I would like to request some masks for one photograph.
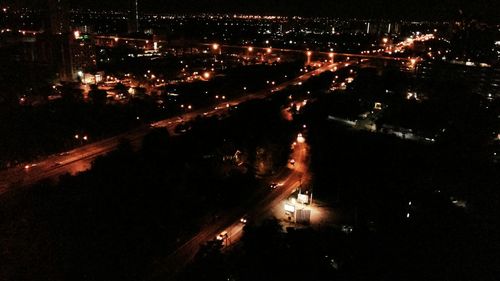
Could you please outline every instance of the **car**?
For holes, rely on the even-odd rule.
[[[174,132],[177,134],[185,133],[190,129],[189,125],[185,123],[182,123],[178,125],[174,128]]]
[[[34,163],[32,164],[28,164],[23,167],[25,168],[23,169],[28,170],[33,167],[35,167],[39,164]]]
[[[270,186],[271,189],[276,189],[278,186],[278,184],[276,183],[271,183]]]
[[[247,216],[242,216],[244,217],[240,218],[240,222],[244,224],[245,224],[249,221],[248,220]]]
[[[219,240],[220,241],[228,238],[228,232],[226,231],[221,232],[218,236],[217,234],[216,240]]]
[[[349,225],[343,225],[341,229],[342,231],[343,232],[347,234],[352,233],[353,229],[353,227]]]

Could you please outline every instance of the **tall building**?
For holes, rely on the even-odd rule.
[[[64,34],[70,32],[69,9],[68,5],[66,0],[48,0],[48,12],[49,20],[48,24],[49,24],[48,30],[52,34]]]
[[[58,65],[59,75],[59,79],[63,81],[74,81],[74,76],[72,70],[72,45],[71,38],[69,33],[65,33],[60,35],[55,38],[58,45],[58,50],[57,55],[59,56],[59,60],[57,61]]]
[[[399,35],[401,31],[401,26],[399,22],[394,22],[376,21],[366,22],[366,34],[377,35],[382,35],[386,34],[389,35],[394,34]]]
[[[138,4],[138,0],[129,0],[130,5],[129,9],[128,20],[128,32],[131,33],[135,33],[139,32],[139,17]]]
[[[47,0],[47,7],[45,11],[45,22],[44,27],[45,32],[44,36],[46,40],[43,41],[51,51],[46,53],[51,56],[50,59],[52,65],[57,74],[59,80],[66,81],[71,81],[75,79],[72,69],[72,37],[70,25],[68,0]]]
[[[83,72],[93,70],[96,65],[96,58],[95,45],[90,35],[86,34],[79,35],[76,31],[75,34],[75,38],[71,40],[72,59],[71,64],[71,70],[73,79],[80,76]]]

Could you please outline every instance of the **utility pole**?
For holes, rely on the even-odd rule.
[[[310,206],[312,206],[313,202],[313,196],[312,187],[311,189],[310,202]]]

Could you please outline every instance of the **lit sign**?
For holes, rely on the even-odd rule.
[[[307,204],[309,201],[309,196],[305,194],[298,194],[298,196],[297,201],[303,203],[303,204]]]
[[[295,206],[285,203],[284,207],[285,211],[294,213],[295,211]]]

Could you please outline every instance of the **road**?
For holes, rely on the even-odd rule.
[[[126,138],[134,145],[139,146],[144,136],[154,127],[164,127],[171,131],[180,123],[191,120],[197,116],[202,115],[206,116],[224,113],[229,106],[233,106],[249,100],[267,97],[276,91],[282,90],[290,85],[305,81],[311,77],[334,68],[337,64],[327,64],[322,67],[304,74],[286,82],[258,92],[252,93],[242,97],[224,102],[214,107],[200,109],[189,112],[182,115],[170,118],[151,124],[151,126],[143,126],[119,135],[91,143],[66,152],[49,156],[43,159],[25,166],[18,166],[7,169],[0,172],[0,195],[17,188],[33,184],[41,180],[48,179],[56,179],[60,176],[68,173],[73,174],[84,171],[89,169],[93,160],[114,150],[118,145],[122,139]]]
[[[323,51],[315,51],[311,54],[317,55],[321,55],[328,58],[332,53],[335,58],[339,57],[350,57],[372,59],[387,60],[404,61],[408,61],[408,58],[404,58],[375,54],[369,55],[371,54],[347,53],[334,52],[328,51],[329,52]],[[305,54],[306,51],[298,49],[276,48],[270,48],[273,52]],[[219,45],[220,48],[233,49],[240,49],[247,50],[249,46],[233,45]],[[265,52],[271,47],[251,47],[256,51],[260,51]],[[204,43],[199,45],[210,47],[213,46],[213,43]]]
[[[340,64],[328,64],[286,82],[258,92],[254,93],[207,108],[201,109],[153,123],[149,126],[144,126],[116,136],[89,144],[66,152],[50,156],[43,160],[32,164],[27,168],[22,166],[0,171],[0,195],[16,188],[28,185],[47,178],[56,178],[61,175],[68,173],[74,174],[89,169],[93,160],[115,149],[122,139],[126,137],[134,146],[139,146],[144,136],[154,127],[164,127],[171,131],[180,123],[190,120],[200,115],[206,116],[224,113],[229,106],[233,106],[252,99],[264,98],[291,85],[303,82],[314,76],[326,71],[347,66],[347,62]],[[240,223],[240,218],[245,215],[252,221],[257,221],[267,216],[271,209],[279,204],[304,182],[308,181],[308,163],[309,159],[307,144],[298,142],[291,156],[295,161],[294,165],[289,164],[287,169],[274,178],[273,181],[280,183],[279,187],[273,190],[262,189],[254,194],[246,203],[242,204],[236,209],[220,217],[215,223],[205,226],[195,235],[167,257],[159,266],[153,277],[170,280],[194,258],[201,244],[214,239],[221,231],[227,231],[228,237],[224,242],[226,246],[237,241],[241,237],[244,224]]]
[[[350,53],[331,52],[319,51],[314,51],[314,55],[321,55],[328,56],[333,53],[335,57],[341,56],[344,57],[352,57],[374,59],[392,60],[401,61],[407,61],[409,58],[402,58],[390,56],[378,55],[374,54],[372,55],[368,54]],[[117,40],[127,41],[146,42],[150,39],[133,38],[129,37],[121,37],[105,35],[94,36],[99,39],[107,39],[113,42]],[[280,52],[294,53],[298,53],[305,54],[306,50],[295,49],[279,48],[273,48],[273,50]],[[218,45],[219,47],[229,49],[236,49],[247,50],[251,46],[233,45]],[[266,52],[269,47],[257,47],[252,46],[253,50]],[[208,47],[212,47],[214,43],[201,43],[197,45]],[[158,43],[168,44],[168,42],[163,40],[156,40],[157,44]]]
[[[228,212],[214,223],[206,226],[194,236],[166,258],[166,260],[160,264],[160,268],[154,275],[153,280],[174,280],[177,274],[187,265],[193,260],[201,245],[216,238],[223,231],[227,231],[227,238],[222,241],[225,248],[236,242],[241,238],[244,225],[240,220],[244,216],[248,218],[248,222],[255,221],[259,221],[265,218],[271,213],[271,209],[281,203],[291,195],[296,189],[309,180],[309,150],[306,143],[297,142],[290,158],[296,160],[294,165],[288,164],[288,168],[275,177],[273,181],[280,184],[276,189],[266,188],[262,189],[246,202],[235,209]]]

